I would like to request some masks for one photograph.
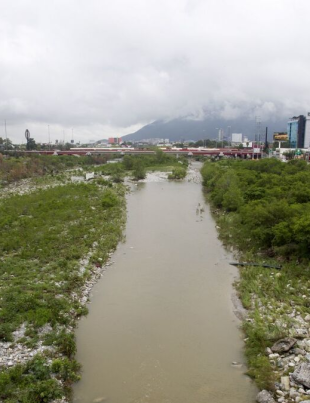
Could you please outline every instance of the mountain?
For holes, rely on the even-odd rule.
[[[243,119],[235,120],[214,119],[200,120],[194,120],[180,118],[168,121],[163,121],[159,120],[145,126],[133,133],[121,137],[125,141],[139,141],[145,139],[157,138],[168,139],[173,142],[185,140],[215,139],[218,138],[219,129],[223,129],[225,137],[229,133],[241,133],[250,139],[254,139],[256,128],[255,121]],[[274,131],[286,131],[286,121],[282,120],[273,120],[275,121],[263,122],[262,121],[260,131],[262,141],[265,139],[265,135],[266,125],[268,128],[268,139],[270,142]]]

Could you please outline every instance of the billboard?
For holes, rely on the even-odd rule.
[[[273,135],[273,140],[276,141],[288,141],[288,134],[285,132],[275,132]]]

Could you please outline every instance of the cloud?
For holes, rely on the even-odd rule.
[[[51,2],[39,0],[1,0],[0,5],[0,119],[7,119],[11,139],[21,143],[25,128],[32,127],[32,135],[39,141],[44,141],[48,124],[56,130],[58,138],[64,130],[69,133],[73,129],[81,141],[123,134],[157,119],[171,119],[179,116],[200,119],[211,116],[233,119],[258,115],[263,119],[275,116],[285,119],[291,115],[304,113],[310,108],[310,83],[308,77],[310,54],[306,52],[310,30],[307,18],[310,12],[310,3],[306,0],[272,0],[172,0],[168,2],[161,0],[116,0],[112,2],[105,0],[55,0]]]

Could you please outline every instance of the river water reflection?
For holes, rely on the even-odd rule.
[[[113,257],[114,264],[93,289],[89,315],[81,320],[77,332],[78,361],[83,365],[82,379],[74,388],[74,403],[104,402],[113,403],[254,403],[256,388],[244,374],[245,367],[235,367],[231,365],[234,360],[244,364],[242,335],[238,328],[231,301],[232,284],[237,269],[228,264],[229,257],[218,240],[214,222],[204,201],[200,184],[185,181],[180,183],[157,182],[140,184],[128,197],[128,218],[125,243],[120,245]],[[203,206],[204,212],[197,215],[198,202]]]

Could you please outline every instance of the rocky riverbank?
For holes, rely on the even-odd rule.
[[[87,304],[93,286],[113,262],[111,256],[118,242],[122,237],[122,231],[125,221],[125,186],[100,182],[72,184],[70,178],[65,181],[49,179],[44,182],[28,179],[8,187],[1,194],[0,206],[2,218],[3,234],[0,244],[3,252],[0,262],[1,268],[0,285],[2,294],[0,310],[3,318],[0,328],[1,335],[0,350],[0,372],[1,398],[15,402],[18,396],[29,401],[42,393],[52,397],[47,401],[64,402],[64,397],[60,401],[54,398],[68,394],[71,383],[78,379],[79,365],[74,359],[75,348],[74,332],[78,318],[87,313]],[[21,226],[24,236],[21,240],[19,227]],[[15,222],[9,227],[6,222]]]
[[[278,325],[283,327],[289,336],[279,340],[270,347],[266,348],[265,354],[268,358],[273,371],[275,380],[273,393],[264,392],[259,394],[257,400],[260,403],[274,402],[285,403],[290,403],[310,400],[310,314],[301,314],[295,306],[288,315],[290,319],[290,325],[279,316],[278,320]],[[268,320],[268,308],[261,306],[260,310],[263,319]]]
[[[35,346],[36,347],[29,348],[23,343],[19,343],[19,340],[26,338],[25,334],[26,330],[26,325],[24,322],[20,328],[13,332],[13,342],[0,342],[0,368],[9,368],[19,364],[24,364],[35,357],[35,355],[49,352],[53,357],[58,356],[62,356],[62,354],[57,354],[55,348],[51,346],[44,345],[44,336],[53,331],[52,326],[46,325],[38,330],[38,334],[39,339]],[[102,259],[99,258],[99,263],[92,265],[91,273],[90,277],[81,288],[80,296],[74,293],[67,297],[71,300],[77,299],[80,304],[84,307],[88,303],[92,288],[110,266],[114,263],[111,259],[113,252],[110,252],[108,261],[101,265]],[[93,245],[93,250],[88,253],[86,257],[80,260],[79,265],[79,270],[81,274],[85,271],[87,266],[89,266],[91,257],[95,253],[98,246],[98,242]],[[67,332],[71,332],[74,330],[73,326],[67,326],[63,329]],[[49,359],[48,362],[51,363],[53,359]]]

